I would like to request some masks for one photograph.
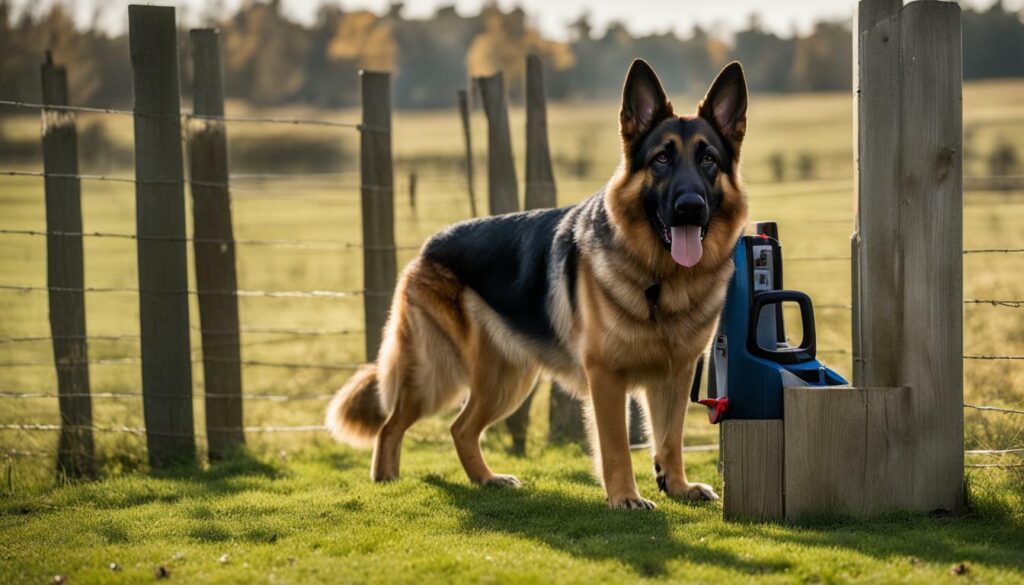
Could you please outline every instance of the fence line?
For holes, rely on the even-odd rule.
[[[244,326],[240,328],[241,333],[278,335],[286,335],[294,337],[313,336],[341,336],[361,334],[366,332],[360,329],[300,329],[249,327]],[[82,339],[102,341],[113,341],[136,340],[141,337],[137,334],[121,334],[119,335],[49,335],[0,337],[0,344],[13,343],[51,341],[55,339]],[[207,330],[193,325],[192,330],[202,333],[218,335],[225,335],[234,331],[222,330]],[[252,344],[242,344],[246,346]]]
[[[963,407],[982,411],[999,412],[997,413],[1024,415],[1024,411],[1001,407],[982,405],[978,405],[965,403]]]
[[[338,122],[315,119],[304,119],[273,117],[223,116],[209,115],[201,115],[192,113],[180,112],[178,119],[193,119],[226,122],[279,124],[294,125],[308,125],[355,129],[360,131],[389,132],[390,130],[358,123]],[[0,100],[0,105],[30,109],[90,113],[97,113],[130,116],[137,116],[174,119],[174,116],[169,116],[148,114],[132,110],[97,107],[58,105],[50,105],[10,100]]]
[[[144,289],[129,287],[53,287],[34,285],[20,285],[0,284],[0,290],[5,290],[23,293],[52,291],[61,292],[108,293],[126,294],[137,293],[179,295],[184,294],[196,296],[209,295],[229,295],[241,297],[286,298],[345,298],[386,294],[360,290],[344,291],[322,290],[303,291],[293,290],[268,291],[262,290],[233,290],[213,291],[189,289],[181,290],[164,290]]]
[[[26,423],[7,423],[0,425],[0,430],[42,431],[81,430],[89,430],[97,432],[116,433],[124,433],[142,435],[156,435],[171,437],[201,437],[202,434],[159,432],[141,427],[115,426],[97,426],[46,424]],[[207,431],[241,431],[249,433],[313,432],[326,431],[326,427],[322,425],[296,425],[294,426],[255,426],[233,427],[207,427]]]
[[[230,185],[230,176],[228,182],[212,181],[202,181],[184,178],[180,180],[176,179],[141,179],[123,176],[68,173],[50,173],[43,171],[24,171],[5,169],[0,171],[0,175],[39,178],[60,178],[93,181],[148,185],[174,185],[187,184],[193,186],[229,188],[233,191],[240,191],[237,186]],[[352,184],[338,184],[336,188],[352,192],[365,188],[372,190],[378,189],[372,186],[368,187]],[[294,174],[293,179],[305,176],[301,174]],[[244,192],[252,192],[254,190],[240,189]]]
[[[95,398],[118,399],[130,399],[143,397],[143,393],[139,391],[103,392],[62,394],[54,392],[15,391],[0,391],[0,399],[35,399],[89,396]],[[242,393],[241,398],[248,400],[279,402],[308,401],[329,401],[335,394],[282,394]],[[205,392],[193,394],[193,400],[199,400],[206,397],[217,398],[235,398],[239,395]],[[167,398],[176,398],[177,395],[156,394],[156,396]]]
[[[1024,453],[1024,448],[1011,448],[1009,449],[977,449],[964,451],[966,455],[997,455],[1019,453]]]
[[[133,356],[105,358],[96,358],[80,360],[69,360],[56,363],[52,360],[29,360],[0,362],[0,367],[54,367],[58,369],[81,365],[125,365],[142,363],[141,357]],[[270,362],[259,360],[225,360],[206,357],[206,361],[214,361],[220,363],[235,363],[243,366],[294,369],[347,370],[355,370],[365,364],[357,363],[321,364],[317,363],[281,362]],[[191,359],[192,363],[202,363],[203,359]]]
[[[36,237],[55,236],[125,239],[139,241],[173,241],[203,243],[245,245],[290,248],[346,250],[370,249],[418,250],[421,246],[405,245],[390,247],[372,247],[364,248],[363,244],[348,242],[321,240],[270,239],[233,239],[162,236],[140,236],[136,234],[112,232],[72,232],[0,228],[0,235],[16,235]]]

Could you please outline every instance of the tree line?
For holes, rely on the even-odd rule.
[[[810,33],[786,38],[764,29],[756,15],[728,41],[699,26],[685,39],[674,34],[632,35],[624,25],[613,23],[598,36],[585,15],[572,24],[568,42],[549,40],[531,25],[527,14],[519,7],[506,12],[491,4],[474,15],[459,15],[453,6],[439,8],[429,19],[403,18],[401,4],[393,4],[386,14],[346,10],[336,5],[323,5],[311,26],[292,21],[281,11],[280,0],[247,1],[234,14],[222,14],[216,1],[201,19],[221,30],[228,95],[262,106],[297,104],[336,107],[358,104],[357,72],[364,68],[394,71],[395,104],[403,108],[449,107],[454,99],[454,88],[465,87],[470,77],[504,70],[512,100],[521,99],[525,54],[536,53],[543,58],[547,71],[547,90],[551,99],[612,99],[617,96],[627,64],[635,57],[646,57],[663,75],[670,91],[698,93],[725,62],[736,59],[744,63],[752,91],[775,92],[849,90],[852,62],[850,22],[818,22]],[[0,99],[38,100],[39,92],[38,66],[49,48],[58,62],[68,64],[73,103],[87,105],[125,105],[132,94],[126,35],[109,36],[95,26],[77,27],[60,3],[41,15],[15,15],[8,0],[0,0]],[[983,10],[965,9],[963,17],[964,78],[1024,77],[1024,20],[1000,1]],[[180,33],[183,91],[190,88],[187,30]]]

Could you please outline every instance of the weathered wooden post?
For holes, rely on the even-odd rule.
[[[458,90],[457,95],[458,107],[460,116],[465,148],[466,164],[467,192],[470,206],[471,216],[476,217],[478,216],[475,192],[474,179],[474,167],[471,136],[470,114],[469,109],[468,96],[466,90]]]
[[[526,174],[525,209],[553,208],[557,206],[557,191],[551,161],[547,127],[546,96],[542,61],[537,55],[529,55],[526,59]],[[548,440],[553,443],[564,442],[581,442],[586,440],[580,401],[558,388],[557,383],[553,382],[549,402],[549,423]],[[532,398],[522,407],[528,410]]]
[[[543,63],[537,55],[529,55],[526,60],[526,174],[525,209],[553,208],[557,206],[556,197],[556,189],[551,161],[548,139]]]
[[[779,518],[779,509],[787,520],[823,514],[867,516],[895,510],[959,512],[964,508],[962,382],[962,103],[960,11],[956,4],[931,0],[904,4],[899,0],[860,0],[854,37],[857,66],[857,228],[852,241],[854,387],[785,388],[783,421],[726,421],[723,425],[727,517]],[[777,490],[778,448],[765,449],[782,434],[782,491]],[[745,445],[739,431],[750,431]]]
[[[476,82],[480,89],[482,101],[488,122],[488,191],[489,213],[495,215],[519,211],[518,182],[516,177],[508,117],[507,104],[502,73],[498,72],[491,76],[477,78]]]
[[[239,314],[237,297],[233,294],[237,289],[235,250],[230,199],[226,124],[219,118],[224,116],[223,72],[218,31],[212,29],[197,29],[190,32],[194,67],[193,111],[196,116],[188,126],[188,144],[194,228],[194,254],[202,340],[205,389],[205,418],[210,459],[221,458],[244,444],[241,362],[239,343]]]
[[[492,76],[476,78],[475,82],[480,89],[481,97],[488,122],[488,193],[489,213],[495,215],[519,211],[518,186],[515,170],[509,125],[507,106],[502,73],[498,72]],[[505,420],[513,440],[512,453],[524,455],[529,421],[529,413],[533,396],[532,391],[523,404]]]
[[[45,178],[45,195],[47,234],[47,279],[49,291],[49,315],[54,356],[57,376],[61,425],[57,461],[58,473],[71,477],[88,477],[94,475],[94,450],[85,313],[81,199],[77,152],[77,134],[74,114],[66,111],[44,109],[42,113],[42,141]],[[44,105],[68,106],[68,94],[65,68],[54,64],[48,51],[41,69],[42,97]]]
[[[857,73],[858,218],[855,239],[857,285],[854,298],[857,336],[855,386],[910,386],[909,408],[902,414],[908,418],[909,452],[901,475],[907,489],[896,499],[901,508],[960,511],[964,502],[963,469],[962,306],[962,70],[960,8],[954,3],[923,1],[904,5],[898,0],[860,0],[856,41]]]
[[[129,8],[129,45],[133,72],[136,181],[136,200],[143,395],[143,404],[150,466],[154,468],[166,467],[176,463],[195,463],[196,457],[193,418],[185,214],[179,84],[176,42],[175,8],[132,4]]]
[[[360,130],[361,197],[364,273],[365,347],[368,362],[376,359],[397,278],[397,269],[394,230],[394,188],[391,131],[391,97],[390,74],[385,72],[361,71],[363,123]]]

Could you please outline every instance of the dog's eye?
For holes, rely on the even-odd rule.
[[[669,157],[666,153],[662,152],[655,157],[654,162],[660,165],[667,165],[669,162]]]
[[[706,152],[702,156],[700,161],[701,165],[708,167],[714,166],[716,164],[716,160],[712,154]]]

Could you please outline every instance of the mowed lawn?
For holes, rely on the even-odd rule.
[[[403,479],[382,486],[368,481],[368,454],[334,447],[311,447],[285,457],[235,459],[199,472],[123,476],[92,484],[56,488],[44,494],[4,497],[0,503],[0,583],[45,583],[55,575],[68,576],[68,583],[133,583],[154,581],[162,566],[173,583],[441,583],[462,582],[557,583],[718,582],[1024,583],[1024,507],[1019,484],[972,478],[975,510],[960,519],[903,514],[863,523],[830,518],[804,527],[723,522],[719,503],[684,504],[656,495],[657,511],[609,511],[584,454],[577,448],[549,448],[520,460],[489,451],[497,470],[519,474],[525,485],[519,490],[475,487],[467,482],[448,443],[422,441],[405,451]],[[714,454],[690,454],[690,475],[719,484]],[[646,452],[634,455],[642,490],[649,496],[656,494]]]
[[[378,486],[368,480],[369,454],[330,444],[322,432],[249,434],[249,453],[220,464],[170,473],[148,472],[143,437],[122,433],[96,434],[102,480],[70,485],[54,479],[55,433],[0,429],[0,583],[43,583],[65,574],[70,582],[148,582],[162,565],[173,582],[207,581],[232,583],[467,582],[807,581],[812,582],[1024,582],[1024,479],[1022,469],[969,468],[970,513],[958,518],[900,515],[862,523],[833,518],[800,527],[722,522],[720,503],[689,505],[654,497],[660,508],[652,513],[609,512],[581,448],[546,446],[547,388],[542,386],[534,405],[527,458],[507,456],[508,437],[499,427],[487,435],[485,452],[496,470],[515,474],[526,484],[520,491],[478,489],[466,481],[446,432],[452,413],[421,422],[411,432],[403,457],[403,480]],[[753,219],[778,220],[785,250],[787,287],[807,291],[815,301],[820,358],[849,375],[849,237],[854,225],[851,100],[848,94],[753,96],[744,162]],[[416,246],[441,227],[469,216],[460,170],[450,165],[463,150],[454,112],[397,112],[395,121],[396,237],[401,246]],[[235,232],[237,238],[360,242],[357,174],[273,180],[240,179],[232,185]],[[240,298],[243,360],[327,365],[363,361],[362,299],[290,299]],[[574,203],[600,187],[617,163],[616,105],[557,104],[548,113],[560,204]],[[238,245],[239,285],[246,290],[354,290],[362,287],[361,250]],[[54,392],[56,383],[49,340],[8,341],[49,335],[46,294],[0,290],[0,392]],[[988,175],[986,155],[1007,142],[1024,154],[1024,81],[971,84],[965,87],[966,175]],[[1024,192],[972,191],[965,197],[965,249],[1024,248]],[[138,302],[135,294],[89,293],[86,300],[91,359],[138,356]],[[976,304],[965,307],[965,354],[1024,355],[1024,309]],[[964,257],[966,299],[1024,299],[1024,254],[970,254]],[[1024,368],[1019,361],[969,360],[965,362],[965,401],[1024,409]],[[83,213],[86,232],[134,233],[134,187],[126,183],[83,181]],[[247,394],[303,395],[333,392],[349,374],[336,369],[246,367],[242,375]],[[137,286],[136,243],[128,238],[85,238],[86,286],[124,288]],[[0,176],[0,229],[45,230],[42,181],[35,178]],[[0,233],[0,285],[46,285],[45,238]],[[964,443],[968,449],[1024,449],[1024,417],[967,410]],[[322,421],[324,401],[245,401],[246,426],[316,425]],[[59,423],[55,398],[0,399],[0,424]],[[93,391],[136,392],[141,388],[138,363],[112,363],[90,368]],[[141,426],[141,399],[130,397],[94,399],[94,422],[102,426]],[[715,452],[688,453],[690,478],[722,487]],[[486,210],[485,129],[481,113],[474,114],[478,206]],[[200,452],[204,451],[201,342],[193,330],[195,416]],[[717,443],[717,430],[696,407],[687,422],[687,445]],[[0,138],[38,137],[37,117],[0,118]],[[350,157],[356,150],[353,132],[289,127],[307,138],[342,141]],[[131,141],[131,118],[83,117],[83,123],[101,121],[114,141]],[[634,460],[642,493],[655,497],[649,453],[637,451]],[[522,186],[523,112],[512,108],[513,139]],[[355,120],[358,112],[313,112],[291,109],[273,115]],[[1015,464],[1023,458],[1012,455],[968,455],[970,464]],[[419,171],[416,210],[407,205],[408,172]],[[229,136],[259,139],[264,128],[234,124]],[[131,176],[131,168],[82,168],[83,172]],[[774,182],[772,159],[785,162],[784,182]],[[673,95],[678,112],[695,100]],[[399,250],[400,267],[416,252]],[[191,326],[200,326],[194,297]],[[249,113],[236,103],[231,113]],[[0,159],[0,171],[15,166]]]

